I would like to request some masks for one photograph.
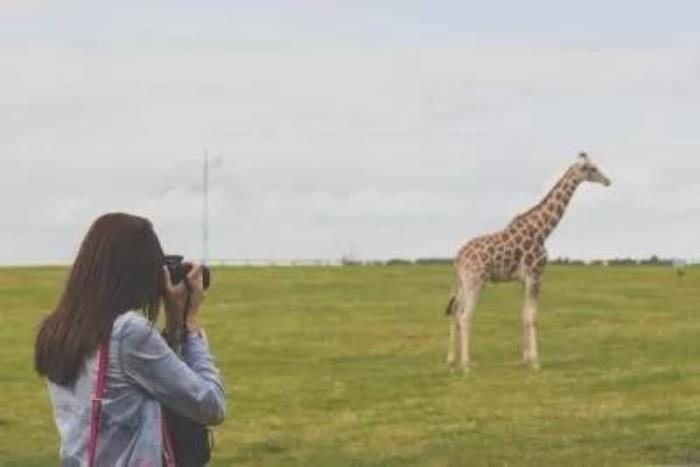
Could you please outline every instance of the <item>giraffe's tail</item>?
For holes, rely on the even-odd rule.
[[[450,299],[447,305],[445,310],[445,314],[446,316],[450,316],[454,314],[454,311],[457,300],[457,296],[455,293]]]

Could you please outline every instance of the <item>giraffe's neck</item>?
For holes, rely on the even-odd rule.
[[[549,193],[535,206],[525,213],[517,217],[511,225],[517,225],[528,224],[534,228],[535,235],[545,239],[553,232],[561,220],[577,188],[582,181],[576,177],[574,171],[570,169],[564,175],[555,185]]]

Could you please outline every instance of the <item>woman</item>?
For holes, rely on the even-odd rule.
[[[159,466],[163,464],[168,437],[163,435],[161,404],[178,413],[206,425],[219,424],[224,418],[224,391],[203,331],[198,322],[199,307],[204,298],[201,266],[195,265],[187,277],[191,293],[183,282],[174,286],[165,267],[162,248],[150,222],[144,218],[118,213],[105,215],[96,220],[85,237],[71,271],[63,294],[56,308],[41,324],[35,342],[35,368],[39,374],[48,378],[55,419],[61,438],[60,458],[63,466],[85,466],[88,458],[88,442],[91,420],[91,398],[96,382],[98,350],[101,344],[109,341],[105,391],[103,396],[94,466]],[[185,316],[186,334],[180,359],[168,346],[155,327],[162,298],[165,305],[166,323],[181,323]],[[189,301],[189,311],[185,314],[185,305]]]

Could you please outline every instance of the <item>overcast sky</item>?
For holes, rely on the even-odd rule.
[[[0,3],[0,263],[70,262],[89,224],[101,213],[118,210],[151,217],[167,250],[201,255],[201,161],[204,148],[223,160],[212,172],[211,256],[215,258],[337,258],[345,254],[366,258],[449,256],[471,236],[500,229],[518,212],[537,202],[583,148],[614,182],[611,188],[588,185],[578,191],[565,219],[549,241],[550,256],[595,257],[657,254],[676,257],[700,257],[700,2],[694,0],[487,1],[171,1],[7,1]]]

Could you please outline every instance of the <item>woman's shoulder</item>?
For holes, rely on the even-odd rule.
[[[157,331],[153,323],[152,323],[142,315],[134,311],[128,311],[117,318],[114,323],[112,333],[112,339],[121,340],[128,338],[133,338],[138,337],[143,338],[147,338],[149,334],[153,333],[157,334]]]

